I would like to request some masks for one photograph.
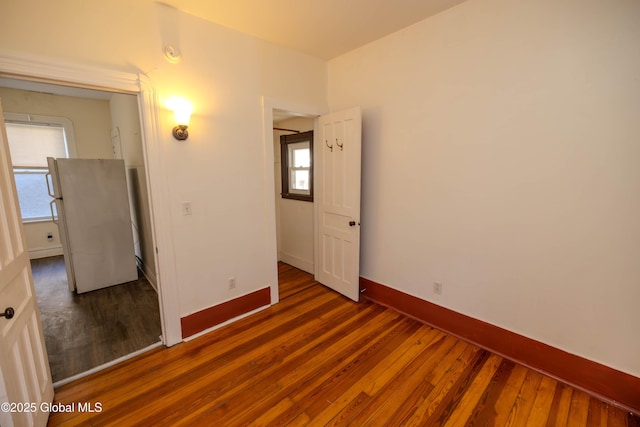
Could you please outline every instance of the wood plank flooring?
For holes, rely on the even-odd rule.
[[[63,380],[144,348],[160,341],[161,329],[159,312],[158,295],[143,275],[135,281],[82,294],[76,294],[68,290],[67,279],[63,256],[58,256],[31,260],[37,300],[40,311],[48,357],[54,382]]]
[[[51,414],[49,425],[92,425],[188,426],[203,425],[232,426],[253,425],[436,426],[484,425],[489,426],[639,426],[640,418],[540,374],[371,302],[354,303],[315,282],[311,275],[284,264],[279,264],[281,303],[192,341],[169,348],[158,349],[56,390],[55,402],[68,405],[75,402],[74,411]],[[100,402],[101,412],[80,411],[78,403],[94,405]]]

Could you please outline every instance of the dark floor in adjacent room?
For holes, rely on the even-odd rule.
[[[64,261],[62,256],[31,260],[37,299],[40,310],[48,356],[54,382],[60,381],[141,349],[160,341],[161,329],[157,294],[143,275],[135,281],[78,295],[68,290]]]

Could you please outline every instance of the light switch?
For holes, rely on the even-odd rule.
[[[182,211],[183,215],[191,215],[192,213],[192,208],[191,203],[190,201],[186,201],[182,203]]]

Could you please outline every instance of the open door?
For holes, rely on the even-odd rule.
[[[316,223],[316,280],[355,301],[359,299],[360,218],[361,160],[361,113],[359,107],[319,117],[314,140],[314,200],[316,211],[315,219]]]
[[[53,399],[54,392],[35,293],[30,265],[10,159],[3,114],[0,105],[0,315],[0,423],[3,427],[18,426],[46,426],[48,418],[48,409]]]

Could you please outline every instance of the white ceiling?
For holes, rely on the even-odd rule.
[[[212,22],[219,24],[273,43],[323,59],[330,59],[385,36],[463,2],[464,0],[164,0],[165,4]]]

